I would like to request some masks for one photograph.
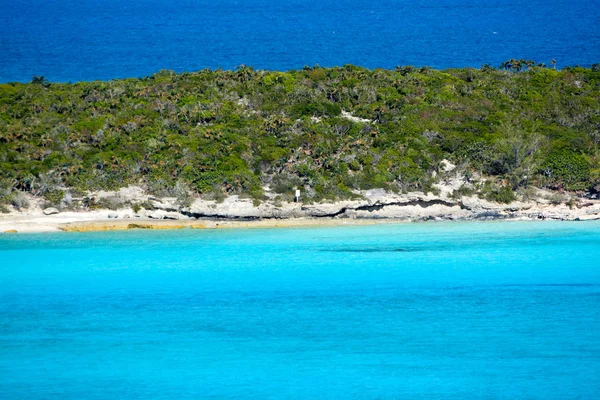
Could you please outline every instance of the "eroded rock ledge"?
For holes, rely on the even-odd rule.
[[[487,201],[474,196],[455,199],[416,192],[407,194],[394,194],[379,190],[371,190],[363,193],[363,199],[355,200],[313,204],[265,202],[255,206],[251,200],[232,196],[219,203],[197,199],[190,207],[179,211],[186,217],[198,219],[261,219],[322,218],[381,219],[411,220],[413,221],[437,219],[442,220],[500,219],[550,219],[569,220],[600,219],[600,201],[594,200],[573,204],[569,207],[565,204],[552,204],[543,201],[517,202],[509,204],[500,204]],[[156,208],[161,208],[161,203],[155,203]]]

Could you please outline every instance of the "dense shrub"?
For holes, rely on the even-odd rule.
[[[543,173],[549,178],[550,184],[555,187],[564,188],[570,190],[580,190],[588,188],[590,184],[590,165],[583,156],[570,152],[564,151],[551,153],[545,161],[542,167]]]
[[[494,188],[490,189],[485,195],[485,199],[489,201],[508,204],[511,203],[517,199],[514,193],[510,187],[504,187]]]
[[[476,193],[476,189],[465,185],[462,185],[457,189],[453,191],[451,197],[455,199],[459,199],[463,197],[466,197],[474,195]]]
[[[60,206],[61,203],[65,195],[64,191],[59,189],[55,189],[49,191],[44,194],[44,198],[46,201],[46,206],[52,206],[56,207]]]
[[[481,172],[519,191],[531,183],[573,190],[592,189],[597,186],[600,166],[597,111],[600,107],[600,76],[596,70],[580,68],[559,71],[522,60],[513,60],[498,70],[494,68],[438,70],[429,68],[399,67],[395,70],[372,70],[350,65],[333,68],[308,67],[295,72],[260,71],[243,65],[234,71],[210,70],[180,74],[164,70],[148,78],[59,84],[37,77],[29,84],[0,84],[0,204],[10,204],[14,190],[45,197],[50,204],[61,205],[63,192],[110,190],[133,184],[144,186],[152,193],[177,197],[184,205],[196,195],[218,199],[233,193],[263,200],[263,185],[270,184],[276,192],[289,192],[291,187],[302,187],[307,199],[351,197],[354,189],[384,188],[397,191],[432,190],[433,174],[442,159],[449,159],[469,173]],[[510,200],[508,189],[498,189],[489,198]]]
[[[18,210],[20,210],[28,208],[30,204],[29,201],[24,193],[19,191],[14,191],[10,196],[10,204]]]

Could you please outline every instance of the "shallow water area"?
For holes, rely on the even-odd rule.
[[[494,222],[438,223],[280,229],[144,231],[0,235],[0,391],[9,399],[145,398],[168,399],[285,399],[508,398],[594,398],[600,390],[600,222],[543,222]]]

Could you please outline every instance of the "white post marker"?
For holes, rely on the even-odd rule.
[[[296,189],[295,192],[295,202],[298,202],[300,197],[300,190]]]

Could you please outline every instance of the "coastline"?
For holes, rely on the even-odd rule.
[[[463,182],[456,178],[436,185],[436,193],[411,192],[407,193],[395,193],[379,189],[356,191],[356,199],[316,203],[282,202],[273,197],[256,204],[252,199],[230,196],[220,201],[195,198],[184,205],[178,198],[168,197],[158,198],[148,194],[142,187],[130,186],[113,192],[101,191],[88,194],[94,201],[117,205],[111,209],[103,208],[89,209],[80,205],[75,208],[64,208],[47,207],[44,199],[28,196],[28,209],[17,210],[13,207],[8,214],[0,214],[0,234],[67,231],[80,232],[137,229],[189,229],[265,228],[288,227],[388,224],[428,221],[553,220],[575,221],[600,220],[600,199],[577,196],[573,194],[537,189],[533,197],[505,204],[485,200],[475,195],[457,197],[453,195]],[[144,204],[144,208],[135,205]]]
[[[40,215],[35,215],[14,217],[0,216],[0,234],[29,233],[74,232],[113,231],[136,229],[161,230],[194,229],[225,229],[248,228],[281,228],[325,226],[387,224],[409,222],[405,220],[393,219],[358,219],[336,218],[297,218],[275,219],[214,219],[158,220],[149,218],[117,219],[102,217],[106,212],[98,212],[73,212],[50,216]]]
[[[489,202],[475,197],[456,199],[445,196],[418,193],[392,194],[381,191],[368,191],[362,199],[327,203],[309,204],[289,203],[281,204],[268,201],[256,206],[250,200],[232,196],[219,203],[198,199],[189,207],[176,208],[171,199],[164,198],[151,200],[154,210],[134,210],[129,207],[124,207],[117,210],[104,209],[71,211],[34,207],[22,212],[14,210],[8,214],[0,214],[0,234],[55,232],[83,232],[140,229],[218,229],[298,227],[388,224],[421,222],[428,221],[488,221],[495,220],[518,221],[552,220],[575,221],[600,220],[600,200],[583,199],[579,202],[554,204],[541,200],[503,204]]]

